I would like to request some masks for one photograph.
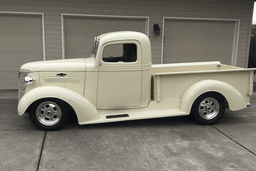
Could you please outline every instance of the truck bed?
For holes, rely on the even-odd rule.
[[[171,105],[176,103],[176,107],[179,108],[180,101],[184,92],[191,86],[198,82],[208,80],[215,81],[219,81],[227,84],[232,86],[240,93],[241,93],[247,103],[249,103],[248,95],[251,95],[252,91],[253,69],[254,68],[246,69],[242,68],[228,65],[224,65],[217,61],[213,62],[206,62],[186,63],[168,64],[156,65],[152,65],[151,72],[152,77],[151,88],[151,99],[160,103],[163,101],[169,101]]]
[[[183,74],[196,73],[215,72],[221,72],[234,70],[232,71],[237,71],[246,70],[243,68],[237,67],[229,65],[221,64],[220,62],[216,61],[213,62],[202,62],[184,63],[166,64],[152,65],[151,74],[154,75],[176,74],[180,74],[185,73]]]

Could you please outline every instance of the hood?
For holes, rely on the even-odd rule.
[[[78,59],[70,59],[52,60],[46,61],[30,62],[22,65],[20,69],[22,69],[29,70],[33,72],[38,71],[46,71],[44,72],[53,71],[85,71],[86,69],[93,68],[95,65],[95,58],[80,58]]]

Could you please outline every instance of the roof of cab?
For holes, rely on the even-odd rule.
[[[139,32],[131,31],[120,31],[116,32],[112,32],[103,34],[98,36],[98,39],[100,39],[100,42],[103,43],[111,41],[129,40],[137,40],[142,43],[144,43],[149,42],[149,38],[144,34]]]

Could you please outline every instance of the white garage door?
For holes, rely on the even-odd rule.
[[[21,65],[27,62],[39,60],[43,60],[42,39],[42,23],[41,16],[23,15],[4,15],[0,14],[0,89],[18,89],[18,72]]]
[[[146,28],[146,19],[142,19],[132,18],[133,19],[125,18],[109,18],[87,17],[78,17],[64,16],[64,27],[65,33],[64,31],[65,41],[65,58],[80,58],[89,57],[91,53],[92,45],[93,45],[94,37],[104,33],[116,31],[137,31],[145,33]]]
[[[237,24],[233,21],[206,21],[184,20],[172,20],[168,19],[165,23],[164,44],[163,59],[163,63],[189,62],[212,61],[220,61],[224,64],[231,64],[234,43],[235,24]]]

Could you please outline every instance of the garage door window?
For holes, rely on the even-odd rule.
[[[102,57],[104,62],[136,62],[137,60],[137,48],[136,44],[130,43],[128,44],[116,44],[107,46],[104,48],[103,57]]]

